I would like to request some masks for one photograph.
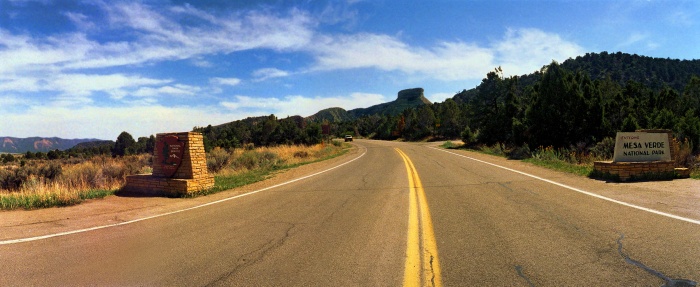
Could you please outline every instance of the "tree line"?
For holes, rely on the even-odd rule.
[[[209,151],[214,147],[219,147],[227,149],[248,146],[301,145],[299,144],[311,145],[320,143],[323,139],[322,123],[315,122],[307,120],[299,116],[288,117],[283,119],[278,119],[274,114],[269,116],[249,118],[217,126],[196,127],[192,130],[203,134],[205,150]]]
[[[614,137],[617,131],[633,131],[639,129],[671,129],[679,140],[689,140],[697,153],[700,140],[700,77],[691,74],[681,91],[665,84],[656,88],[628,78],[622,85],[610,75],[594,79],[583,70],[572,71],[554,61],[533,75],[504,77],[500,67],[488,73],[477,88],[459,93],[444,102],[404,110],[399,116],[368,116],[338,124],[340,130],[375,139],[396,139],[415,140],[429,138],[448,139],[461,138],[468,144],[492,145],[497,143],[512,146],[567,148],[574,147],[591,147],[607,137]],[[521,80],[531,82],[527,85],[522,85]]]

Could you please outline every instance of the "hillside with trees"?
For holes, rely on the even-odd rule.
[[[247,145],[260,146],[272,146],[282,144],[303,144],[310,145],[319,143],[323,140],[321,124],[316,122],[308,121],[299,116],[288,117],[283,119],[279,119],[274,115],[270,115],[265,117],[260,117],[248,118],[216,126],[196,127],[192,131],[203,133],[205,149],[208,151],[215,147],[220,147],[225,149],[242,147]]]
[[[246,119],[217,126],[195,127],[194,131],[203,132],[207,151],[213,147],[232,148],[251,144],[258,146],[285,144],[313,144],[322,140],[322,126],[328,126],[332,136],[350,134],[361,137],[386,140],[402,139],[410,141],[430,139],[462,139],[469,145],[498,145],[532,148],[546,147],[572,149],[581,152],[589,152],[606,138],[614,137],[616,132],[640,129],[671,129],[680,141],[686,141],[697,154],[700,143],[700,61],[663,59],[620,53],[598,53],[590,53],[561,63],[553,62],[528,75],[506,77],[503,70],[499,67],[488,73],[478,86],[469,90],[464,90],[445,102],[432,104],[424,97],[422,88],[402,90],[395,101],[366,108],[347,111],[341,108],[326,109],[306,119],[298,116],[279,119],[273,115]]]
[[[419,107],[432,104],[429,100],[424,97],[424,88],[413,88],[399,91],[396,100],[389,102],[376,105],[365,108],[359,108],[347,111],[342,108],[335,107],[323,110],[305,119],[316,122],[324,122],[337,123],[351,121],[364,116],[378,115],[395,116],[407,109]]]
[[[617,131],[632,131],[638,129],[671,129],[680,141],[687,140],[697,153],[700,140],[700,61],[660,59],[620,53],[611,54],[603,52],[599,54],[588,54],[561,63],[553,62],[528,75],[505,77],[500,66],[489,73],[476,88],[462,91],[443,103],[404,110],[400,115],[370,115],[339,124],[346,130],[357,131],[358,135],[379,139],[390,139],[401,138],[408,140],[431,138],[450,139],[460,137],[470,144],[519,146],[565,148],[587,151],[607,137],[613,137]]]

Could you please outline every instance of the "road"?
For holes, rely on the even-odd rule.
[[[673,218],[592,196],[572,189],[585,188],[586,179],[560,179],[584,186],[557,185],[546,181],[550,172],[519,170],[538,174],[538,178],[465,157],[462,152],[448,152],[421,144],[359,140],[355,142],[360,152],[347,159],[344,165],[307,178],[245,196],[193,209],[120,225],[34,240],[0,244],[0,286],[34,285],[261,286],[397,286],[426,285],[463,286],[661,286],[672,279],[700,280],[700,221],[692,216]]]

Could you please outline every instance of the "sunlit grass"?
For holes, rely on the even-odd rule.
[[[12,180],[20,174],[29,174],[21,179],[21,184],[12,190],[0,189],[0,210],[32,209],[75,205],[89,199],[103,198],[113,194],[124,186],[127,175],[153,172],[149,163],[151,155],[139,155],[120,158],[96,157],[89,160],[70,159],[59,161],[38,161],[22,166],[10,166],[0,167],[0,180]],[[219,155],[227,157],[227,163],[219,172],[211,172],[215,177],[215,188],[187,196],[196,196],[214,193],[261,181],[283,170],[332,158],[344,154],[349,146],[341,142],[333,142],[329,144],[322,144],[311,146],[288,146],[264,147],[252,149],[236,149],[232,151],[224,151]],[[46,178],[43,174],[56,174],[55,178]]]
[[[311,146],[288,146],[266,147],[260,148],[253,150],[235,150],[229,153],[230,158],[230,164],[215,174],[215,186],[210,189],[185,195],[187,197],[193,197],[211,194],[243,186],[265,180],[276,173],[288,169],[333,158],[345,154],[348,150],[349,145],[337,141],[330,144],[322,144]]]

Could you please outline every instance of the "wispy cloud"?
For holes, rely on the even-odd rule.
[[[575,57],[584,53],[584,49],[576,43],[566,40],[556,34],[550,33],[536,29],[508,29],[504,38],[498,41],[493,44],[493,49],[496,55],[496,59],[494,64],[501,66],[506,74],[515,75],[519,75],[531,73],[554,60],[559,61],[563,61],[571,57]]]
[[[171,86],[169,85],[156,88],[150,87],[143,87],[139,89],[132,93],[133,96],[140,97],[154,97],[170,95],[175,96],[192,96],[197,94],[197,93],[202,90],[198,87],[179,84]]]
[[[262,68],[264,69],[259,69],[253,72],[252,74],[254,78],[254,81],[258,81],[258,82],[267,80],[273,78],[285,77],[290,75],[290,73],[286,71],[275,68]]]
[[[412,74],[419,74],[446,80],[455,80],[475,77],[490,66],[494,57],[490,50],[462,42],[442,42],[430,48],[413,47],[397,38],[386,35],[362,33],[352,35],[326,36],[319,39],[319,43],[311,48],[317,61],[313,69],[318,70],[350,69],[359,68],[373,68],[388,71],[397,71]]]
[[[583,48],[572,42],[565,40],[558,35],[535,29],[508,29],[504,38],[487,47],[459,41],[453,42],[442,41],[429,48],[414,47],[395,37],[377,34],[360,34],[322,37],[317,45],[311,48],[317,61],[313,69],[318,70],[369,68],[415,74],[434,79],[446,81],[479,79],[495,66],[503,66],[508,73],[517,74],[531,73],[552,60],[562,60],[579,55],[583,52]]]
[[[241,80],[237,78],[226,78],[216,77],[210,79],[210,83],[213,84],[218,85],[235,86],[241,83]]]
[[[629,34],[627,38],[622,39],[621,43],[617,44],[617,49],[622,50],[627,50],[633,47],[643,50],[650,51],[657,49],[660,45],[654,37],[650,33],[646,32],[643,33],[636,31]]]
[[[78,135],[83,138],[115,139],[121,131],[127,131],[136,137],[149,135],[166,131],[186,131],[193,127],[228,122],[237,115],[224,112],[215,107],[201,106],[175,106],[171,107],[144,102],[140,105],[115,107],[80,106],[79,108],[55,106],[32,106],[27,112],[3,114],[3,121],[0,121],[0,131],[11,132],[13,136],[21,137],[42,136],[56,136],[66,138],[74,138]],[[17,130],[11,126],[17,123],[32,127],[32,129]],[[51,124],[47,124],[47,119],[51,119]]]

